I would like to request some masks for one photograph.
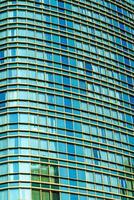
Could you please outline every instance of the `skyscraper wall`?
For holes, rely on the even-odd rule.
[[[133,167],[134,163],[133,154],[133,110],[134,106],[133,87],[134,80],[133,75],[134,68],[133,49],[133,0],[127,0],[63,0],[23,0],[0,0],[0,61],[1,65],[0,70],[0,145],[1,149],[0,174],[1,183],[0,200],[132,200],[133,178]]]

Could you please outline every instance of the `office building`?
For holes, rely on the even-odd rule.
[[[0,179],[1,184],[0,199],[5,200],[133,200],[133,176],[132,171],[134,163],[133,150],[133,110],[134,106],[133,89],[133,72],[134,68],[133,51],[133,0],[55,0],[0,0],[0,23],[1,27],[0,36],[0,43],[1,47],[0,56],[1,65],[0,70],[0,105],[1,113],[0,118],[1,144]]]

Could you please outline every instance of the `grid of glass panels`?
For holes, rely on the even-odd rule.
[[[0,15],[0,23],[1,27],[0,38],[0,61],[1,65],[0,72],[0,125],[1,137],[0,144],[1,150],[0,175],[1,186],[0,199],[5,200],[14,200],[18,199],[29,200],[115,200],[132,200],[133,176],[133,167],[134,163],[133,150],[134,150],[132,133],[134,120],[132,111],[134,107],[133,86],[134,81],[133,76],[134,67],[132,38],[133,36],[133,1],[91,0],[33,0],[25,1],[17,0],[1,0]]]

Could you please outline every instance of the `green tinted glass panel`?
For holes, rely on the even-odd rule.
[[[50,193],[46,191],[43,191],[42,194],[42,200],[50,200]]]
[[[41,200],[40,197],[40,191],[38,190],[32,190],[32,200]]]

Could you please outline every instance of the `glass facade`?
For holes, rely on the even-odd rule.
[[[0,145],[1,149],[0,174],[1,187],[0,200],[119,200],[133,200],[132,188],[134,187],[133,180],[134,151],[133,127],[133,110],[134,106],[133,87],[134,80],[133,76],[134,68],[132,36],[133,38],[133,0],[38,0],[0,0],[0,24],[1,28],[0,35],[0,87],[0,125],[1,136]]]

